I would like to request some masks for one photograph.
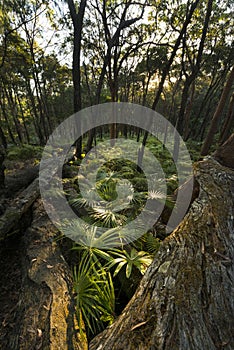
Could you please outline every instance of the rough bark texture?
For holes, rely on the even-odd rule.
[[[234,204],[234,171],[223,166],[213,159],[209,158],[196,164],[195,169],[195,176],[200,188],[199,196],[193,203],[187,215],[177,229],[162,243],[161,247],[152,264],[149,268],[134,296],[121,315],[112,326],[108,328],[91,342],[90,350],[173,350],[222,350],[234,350],[234,266],[233,262],[234,248],[234,226],[233,222]]]
[[[55,229],[44,212],[42,204],[39,200],[34,206],[32,225],[27,230],[22,238],[21,260],[22,272],[22,288],[15,315],[15,326],[8,341],[7,350],[35,350],[39,349],[48,350],[87,350],[87,342],[85,336],[80,337],[75,315],[71,275],[68,267],[57,245],[53,239],[56,233]]]
[[[21,226],[20,223],[23,215],[27,213],[32,205],[39,196],[39,182],[38,178],[32,182],[27,188],[18,195],[18,197],[13,200],[9,203],[7,208],[3,214],[0,218],[0,241],[20,230]]]
[[[230,168],[234,169],[234,133],[233,133],[224,144],[220,146],[218,150],[214,153],[214,157],[223,165]]]

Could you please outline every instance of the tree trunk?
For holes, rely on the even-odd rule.
[[[39,196],[39,182],[38,177],[23,191],[12,201],[9,204],[7,208],[3,214],[0,218],[0,241],[15,233],[20,230],[20,223],[24,214],[26,214],[35,201]]]
[[[234,133],[233,133],[224,144],[220,146],[216,152],[214,154],[215,159],[216,159],[223,165],[230,168],[234,169]]]
[[[0,190],[4,189],[5,185],[5,165],[4,167],[5,154],[4,149],[3,151],[0,147]],[[1,195],[1,191],[0,193]]]
[[[1,126],[1,124],[0,125],[0,138],[1,144],[6,151],[7,148],[7,140],[3,130]],[[1,123],[1,120],[0,122]]]
[[[234,170],[220,165],[213,157],[195,164],[194,169],[195,176],[200,188],[198,198],[193,202],[188,213],[182,222],[169,237],[164,240],[152,264],[147,271],[140,284],[135,294],[120,316],[112,326],[108,328],[91,342],[90,350],[137,350],[189,350],[216,350],[221,349],[230,350],[234,349],[234,266],[233,262],[234,242],[233,220],[234,204]],[[231,152],[234,153],[234,144]]]
[[[211,124],[209,129],[205,140],[201,151],[201,155],[203,156],[208,154],[210,147],[212,144],[213,140],[218,128],[218,123],[220,119],[221,115],[223,111],[230,92],[231,90],[234,79],[234,67],[233,67],[229,75],[228,79],[224,88],[218,105],[212,119]]]
[[[202,60],[202,58],[205,42],[212,10],[212,8],[213,0],[208,0],[207,3],[206,15],[205,17],[201,38],[197,55],[196,60],[196,64],[191,66],[192,70],[191,74],[186,76],[186,80],[184,86],[182,94],[180,109],[178,117],[178,127],[177,129],[180,134],[185,136],[184,132],[185,120],[186,109],[188,102],[190,90],[191,85],[194,83],[197,76],[199,72]]]
[[[82,109],[81,90],[81,56],[82,36],[83,22],[87,1],[85,0],[81,0],[79,6],[78,13],[75,4],[73,0],[68,0],[68,4],[70,13],[72,19],[74,32],[73,37],[73,63],[72,70],[74,93],[74,113],[78,112]],[[82,147],[82,139],[81,135],[75,143],[76,149],[75,154],[77,158],[81,159]],[[77,125],[78,131],[81,127],[80,120],[78,117],[77,121]]]
[[[165,81],[168,74],[170,70],[172,64],[174,60],[182,39],[185,34],[187,30],[188,25],[189,25],[194,12],[198,6],[199,0],[196,0],[191,6],[184,22],[180,32],[177,38],[171,54],[169,59],[163,70],[161,78],[159,83],[157,92],[151,108],[156,111],[156,108],[160,99],[161,95],[163,91]],[[148,133],[147,129],[151,126],[147,124],[146,129],[142,143],[142,145],[139,149],[138,154],[138,163],[140,167],[141,165],[143,160],[144,152],[144,148],[146,144],[148,137]]]
[[[233,125],[234,127],[234,92],[233,95],[231,97],[228,110],[226,119],[224,123],[223,128],[221,132],[219,143],[222,144],[225,142],[230,134],[230,130],[231,132]]]
[[[87,341],[84,333],[80,335],[75,315],[74,298],[72,291],[72,281],[70,272],[67,264],[62,256],[57,244],[52,240],[56,235],[56,230],[45,213],[41,201],[37,201],[34,206],[33,219],[31,226],[22,237],[20,254],[21,256],[21,264],[22,286],[13,321],[14,326],[8,337],[4,342],[5,347],[9,350],[36,350],[40,349],[47,350],[87,350]]]

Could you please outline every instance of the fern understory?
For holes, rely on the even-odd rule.
[[[147,145],[159,162],[164,173],[166,186],[166,193],[158,177],[157,180],[157,188],[153,190],[148,189],[148,179],[141,169],[132,161],[124,159],[123,154],[116,152],[110,161],[105,156],[105,147],[99,149],[99,159],[95,160],[95,155],[90,161],[93,165],[87,165],[87,171],[79,172],[81,160],[70,161],[67,168],[69,176],[64,178],[64,191],[72,209],[82,219],[82,223],[77,220],[65,224],[66,236],[73,238],[75,233],[79,239],[79,244],[73,242],[73,270],[74,288],[76,299],[77,318],[81,329],[84,321],[85,330],[89,340],[112,323],[121,312],[134,293],[144,273],[153,260],[160,245],[167,235],[165,229],[176,200],[174,193],[178,186],[178,179],[176,167],[169,152],[155,137],[149,137]],[[163,211],[154,226],[137,239],[130,242],[125,240],[126,234],[125,226],[140,214],[145,205],[146,201],[164,203]],[[96,173],[94,182],[92,171],[96,171],[98,163],[102,164]],[[150,181],[154,181],[155,174],[152,174]],[[146,161],[150,162],[145,154]]]

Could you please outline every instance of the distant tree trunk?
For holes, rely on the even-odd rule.
[[[114,324],[99,335],[95,337],[90,346],[90,350],[147,350],[151,349],[160,350],[216,350],[221,349],[230,350],[234,349],[234,266],[233,262],[234,242],[233,235],[234,189],[234,164],[232,163],[233,169],[225,167],[211,158],[195,164],[194,169],[196,179],[199,185],[199,194],[197,198],[192,204],[188,213],[182,222],[169,237],[164,240],[154,260],[142,280],[134,296]],[[229,145],[228,153],[234,154],[234,142]]]
[[[5,150],[7,149],[7,140],[3,130],[0,124],[0,139],[1,143]]]
[[[78,13],[75,4],[73,0],[68,0],[68,4],[70,13],[72,19],[74,31],[73,44],[73,63],[72,72],[73,76],[74,98],[74,113],[78,112],[82,109],[81,90],[81,45],[82,35],[83,21],[87,0],[81,0],[79,6]],[[76,154],[75,154],[77,158],[81,158],[82,148],[82,138],[81,135],[77,141],[76,139]],[[80,129],[80,121],[81,120],[77,119],[77,128]]]
[[[184,117],[184,139],[187,140],[190,132],[190,126],[189,128],[191,114],[193,102],[194,101],[195,87],[195,79],[192,85],[191,90],[191,91],[190,95],[187,100],[185,112]]]
[[[18,91],[14,91],[14,92],[17,97],[18,102],[21,113],[21,117],[23,122],[24,130],[25,135],[27,143],[29,144],[30,142],[30,138],[26,122],[23,109],[22,106],[21,98],[20,97],[18,93],[16,92]]]
[[[4,188],[5,186],[5,165],[4,167],[5,154],[4,150],[0,148],[0,190]]]
[[[196,139],[200,136],[201,132],[200,128],[194,127],[198,125],[199,125],[199,121],[202,116],[203,120],[203,125],[205,122],[205,117],[207,114],[207,106],[209,106],[211,99],[213,102],[213,99],[216,94],[219,87],[222,83],[226,74],[226,70],[223,71],[220,75],[216,76],[215,73],[215,68],[212,73],[212,78],[209,86],[204,96],[196,113],[195,119],[194,117],[193,119],[193,123],[191,129],[187,138],[191,137],[195,139]]]
[[[234,65],[229,75],[228,79],[224,88],[218,105],[212,119],[209,129],[202,147],[201,154],[202,156],[207,155],[212,144],[213,140],[218,128],[218,123],[219,121],[225,106],[227,100],[231,90],[234,79]]]
[[[176,41],[169,59],[163,70],[161,78],[156,95],[151,108],[155,111],[160,98],[163,91],[165,81],[175,57],[178,49],[181,43],[181,41],[187,30],[188,25],[189,25],[194,12],[198,6],[199,0],[196,0],[191,6],[189,10],[180,32],[178,36]],[[144,152],[144,148],[146,145],[147,140],[148,136],[148,131],[145,131],[142,143],[142,147],[140,149],[139,147],[138,156],[138,162],[139,166],[141,166],[143,158]]]
[[[212,8],[213,0],[208,0],[207,5],[206,14],[203,27],[201,38],[195,64],[193,65],[192,66],[192,70],[191,74],[186,76],[186,79],[183,90],[179,114],[178,117],[178,131],[180,134],[185,136],[184,133],[185,129],[184,129],[186,109],[187,107],[190,90],[190,88],[192,84],[195,80],[199,72],[202,60],[203,51],[206,37],[208,29]]]
[[[23,77],[25,78],[27,92],[29,96],[30,103],[29,107],[31,111],[32,109],[32,113],[34,117],[33,123],[35,128],[35,131],[38,137],[40,145],[43,146],[45,143],[45,136],[44,136],[39,122],[40,118],[38,114],[35,98],[35,97],[32,90],[29,78],[27,76]]]
[[[14,123],[16,132],[18,136],[18,140],[21,145],[23,140],[20,126],[20,123],[17,116],[17,106],[16,101],[15,101],[13,96],[12,91],[11,89],[7,90],[5,86],[5,94],[7,98],[8,104],[9,108],[10,106],[11,113]]]
[[[234,126],[234,92],[232,96],[233,97],[231,97],[226,120],[223,126],[222,133],[221,131],[220,139],[219,143],[221,144],[225,142],[226,139],[227,141],[228,135],[229,135],[231,131],[233,126]]]
[[[138,21],[143,17],[145,5],[143,7],[141,14],[137,17],[129,19],[126,19],[128,10],[130,5],[131,5],[131,1],[126,1],[123,12],[120,18],[119,23],[113,35],[111,35],[111,31],[108,25],[107,17],[106,1],[102,1],[102,9],[98,9],[102,13],[103,27],[104,25],[105,38],[107,46],[107,50],[105,54],[102,69],[99,78],[96,93],[96,104],[99,104],[103,85],[107,69],[109,69],[108,74],[108,82],[109,84],[112,102],[116,102],[118,99],[118,78],[121,66],[122,66],[123,62],[120,58],[119,51],[119,45],[118,45],[120,36],[123,30],[131,26]],[[112,147],[114,144],[114,140],[117,136],[117,129],[116,124],[113,119],[113,123],[110,123],[110,128],[109,128],[111,143]],[[89,136],[86,147],[88,152],[91,149],[95,133],[94,129],[89,132]],[[112,58],[114,62],[112,63]]]
[[[2,89],[2,93],[0,97],[0,105],[2,112],[3,117],[4,117],[8,133],[11,140],[13,144],[16,144],[15,139],[12,132],[10,124],[7,113],[6,108],[5,101],[5,97],[3,93],[3,87]]]

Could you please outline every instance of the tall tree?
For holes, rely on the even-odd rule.
[[[155,110],[160,99],[161,94],[162,94],[165,81],[168,74],[170,70],[172,64],[176,56],[179,47],[181,43],[182,39],[185,34],[187,30],[187,28],[190,23],[195,10],[196,10],[197,6],[198,6],[199,0],[195,0],[187,10],[187,12],[186,17],[177,37],[176,41],[169,58],[167,63],[166,63],[164,68],[162,74],[158,87],[156,95],[152,105],[152,109]],[[139,167],[142,163],[144,152],[144,148],[146,144],[148,136],[148,131],[145,131],[144,136],[142,143],[142,147],[139,149],[138,156],[138,161]]]
[[[81,85],[81,59],[82,37],[82,32],[85,10],[87,2],[86,0],[81,0],[78,9],[77,9],[75,4],[73,0],[67,0],[71,17],[72,19],[74,33],[73,34],[73,60],[72,69],[74,92],[74,113],[79,112],[82,108]],[[82,147],[82,137],[78,137],[80,138],[76,142],[76,156],[81,159]],[[77,120],[77,128],[80,129],[80,120]]]
[[[218,123],[219,121],[230,93],[234,80],[234,65],[228,77],[226,84],[224,88],[219,102],[212,119],[211,122],[209,129],[203,144],[201,152],[201,155],[207,155],[212,144],[216,133],[218,128]]]
[[[127,40],[126,33],[124,37],[124,32],[143,17],[146,4],[146,1],[135,3],[135,1],[127,1],[123,3],[113,4],[103,0],[100,7],[97,1],[96,2],[95,7],[101,18],[103,26],[104,37],[106,48],[96,90],[96,96],[95,101],[98,105],[100,101],[101,94],[106,74],[107,73],[107,80],[109,85],[111,97],[111,101],[116,102],[118,98],[118,81],[121,68],[125,60],[134,52],[139,48],[139,42],[136,44],[126,48],[123,54],[123,47],[126,46]],[[116,139],[116,124],[113,122],[110,126],[110,139]],[[87,144],[87,150],[91,150],[95,131],[91,130]],[[130,12],[134,6],[138,8],[139,14],[131,19]]]
[[[190,59],[191,65],[192,65],[191,70],[191,74],[187,74],[186,68],[184,71],[186,78],[183,89],[180,108],[177,121],[177,129],[180,134],[186,136],[184,133],[185,118],[186,108],[188,101],[189,93],[191,85],[193,84],[199,72],[201,65],[203,52],[205,44],[205,40],[207,35],[212,9],[213,0],[208,0],[207,2],[207,6],[205,18],[202,30],[202,34],[200,40],[200,41],[196,58]],[[185,45],[187,45],[186,40],[185,41]]]

